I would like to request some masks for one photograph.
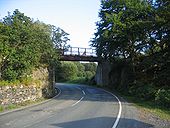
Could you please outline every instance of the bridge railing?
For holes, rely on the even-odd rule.
[[[86,48],[74,47],[70,47],[68,48],[63,51],[63,55],[72,55],[85,56],[92,56],[96,57],[97,55],[96,54],[96,50],[91,48]]]

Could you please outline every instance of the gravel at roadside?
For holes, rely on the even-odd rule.
[[[155,115],[143,109],[138,109],[139,113],[139,117],[141,121],[142,119],[142,121],[153,125],[153,127],[151,128],[170,128],[170,120],[165,120],[161,119]]]

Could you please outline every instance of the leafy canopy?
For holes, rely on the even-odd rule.
[[[42,64],[52,65],[56,64],[59,57],[57,53],[57,49],[55,49],[59,47],[63,44],[66,45],[66,43],[69,39],[67,38],[68,34],[63,31],[62,29],[58,28],[58,29],[54,31],[55,26],[49,25],[46,24],[39,21],[34,21],[29,17],[25,16],[24,13],[18,12],[20,11],[16,9],[13,13],[12,15],[8,12],[8,16],[4,17],[2,21],[1,19],[0,26],[0,71],[1,75],[0,78],[6,80],[12,80],[19,79],[23,77],[27,77],[30,72],[31,72],[33,68],[40,66]],[[56,36],[56,35],[60,35],[61,36]]]

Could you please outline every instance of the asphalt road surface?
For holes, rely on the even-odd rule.
[[[60,91],[59,95],[52,99],[47,102],[37,105],[23,109],[20,109],[16,111],[4,113],[0,113],[0,128],[151,128],[152,125],[144,123],[138,120],[138,114],[136,109],[132,106],[121,100],[113,94],[110,93],[104,90],[88,86],[83,85],[61,84],[59,83],[55,85]]]

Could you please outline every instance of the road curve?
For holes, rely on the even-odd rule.
[[[129,111],[133,113],[128,114],[128,112],[122,110],[121,104],[118,98],[114,95],[101,89],[96,88],[88,86],[68,84],[59,84],[55,84],[60,91],[60,95],[47,102],[17,111],[11,112],[4,114],[0,114],[0,128],[129,128],[142,128],[146,126],[146,128],[150,127],[149,125],[135,120],[132,116],[136,115],[134,110]],[[132,115],[127,118],[125,117],[128,115]],[[121,111],[123,113],[121,116]]]

